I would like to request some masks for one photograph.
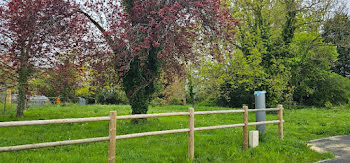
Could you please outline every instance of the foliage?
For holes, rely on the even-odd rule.
[[[167,101],[161,98],[157,97],[153,99],[150,103],[150,104],[152,107],[159,106],[165,106],[167,103]]]
[[[217,104],[222,106],[237,107],[242,106],[242,104],[252,104],[253,100],[251,100],[252,92],[260,87],[262,83],[261,81],[266,75],[263,70],[263,68],[259,65],[261,62],[261,55],[252,55],[245,57],[240,50],[237,50],[233,58],[226,57],[228,58],[225,61],[220,63],[216,63],[208,60],[202,68],[201,73],[207,77],[207,82],[212,82],[212,84],[218,91],[215,95],[209,96],[210,98],[205,101],[207,101],[216,97]]]
[[[338,55],[336,51],[336,47],[329,45],[324,43],[320,37],[315,36],[311,33],[305,33],[303,32],[296,34],[296,36],[291,44],[291,48],[296,56],[289,60],[291,63],[293,69],[292,76],[293,74],[292,83],[295,87],[294,100],[304,104],[313,104],[309,102],[309,96],[310,96],[320,90],[325,89],[332,88],[326,85],[319,84],[319,82],[322,82],[322,79],[332,77],[328,75],[323,75],[328,73],[331,67],[331,65],[336,59]],[[318,105],[320,103],[314,103],[314,105]],[[321,88],[323,87],[329,87],[327,88]],[[334,100],[334,105],[336,102]]]
[[[54,0],[45,1],[41,0],[27,1],[10,0],[0,3],[0,84],[5,87],[17,85],[19,93],[18,117],[23,117],[24,101],[31,85],[38,86],[33,92],[40,92],[48,96],[61,96],[63,100],[76,95],[83,96],[96,103],[125,103],[129,101],[132,107],[132,114],[147,113],[148,104],[161,105],[166,103],[179,104],[180,101],[203,105],[239,106],[243,104],[253,105],[253,91],[267,90],[267,106],[274,106],[278,103],[331,106],[348,103],[348,83],[346,79],[336,75],[332,71],[347,77],[349,65],[349,16],[338,12],[333,16],[329,11],[340,5],[337,1],[329,0],[311,1],[307,0],[261,1],[234,0],[196,1],[181,0],[177,1],[157,0],[138,1],[126,0],[105,0],[83,1],[78,5],[74,1]],[[325,92],[329,92],[329,96],[322,96]],[[121,94],[120,89],[124,89],[125,95]]]
[[[70,47],[78,47],[75,41],[81,37],[77,36],[84,30],[80,29],[79,17],[70,17],[70,13],[76,6],[72,3],[67,2],[63,0],[36,0],[28,1],[10,0],[0,4],[0,39],[1,51],[0,49],[1,70],[4,67],[10,71],[15,72],[15,75],[11,77],[17,82],[17,84],[19,95],[19,103],[17,107],[17,117],[23,117],[23,111],[25,106],[26,94],[28,94],[28,81],[32,78],[33,72],[52,61],[52,56],[58,52],[64,52]]]
[[[237,39],[233,44],[238,48],[227,55],[225,63],[216,63],[209,60],[202,70],[204,76],[208,77],[207,81],[212,83],[220,92],[217,93],[219,96],[218,104],[225,106],[239,106],[242,104],[252,104],[253,100],[252,92],[260,90],[264,90],[268,91],[267,100],[268,105],[274,105],[283,102],[288,101],[291,91],[289,88],[290,70],[285,64],[284,58],[286,50],[281,34],[283,26],[283,16],[281,8],[284,5],[276,1],[272,3],[265,1],[254,1],[256,2],[236,0],[231,8],[236,17],[242,17],[242,24],[238,27]]]
[[[306,104],[311,105],[324,106],[328,107],[349,104],[350,96],[350,79],[344,77],[338,74],[331,72],[324,72],[320,74],[319,75],[316,81],[313,81],[314,85],[313,89],[314,93],[309,96],[306,101]]]
[[[112,54],[106,54],[102,52],[98,51],[95,55],[88,57],[90,58],[83,67],[83,71],[86,71],[86,76],[84,81],[83,81],[85,93],[83,96],[89,99],[93,103],[97,103],[97,98],[96,96],[100,93],[106,88],[110,89],[111,88],[117,88],[117,86],[119,90],[120,84],[119,85],[118,82],[119,78],[116,72],[116,70],[113,64],[112,59]]]
[[[189,93],[186,93],[186,100],[188,103],[192,103],[193,106],[195,101],[194,98],[194,93],[195,95],[194,91],[194,87],[193,82],[192,75],[189,75],[193,72],[190,72],[187,76],[188,81],[187,86],[188,86],[188,90],[187,92]]]
[[[192,107],[195,107],[195,105],[203,100],[207,97],[208,97],[208,93],[211,92],[213,94],[215,93],[215,89],[210,89],[213,87],[207,86],[211,84],[212,83],[206,82],[205,83],[206,78],[202,76],[199,70],[203,63],[203,58],[200,59],[202,60],[198,63],[190,63],[185,66],[186,68],[187,75],[186,76],[185,90],[186,102],[188,104],[192,104]]]
[[[170,105],[183,105],[183,101],[180,100],[180,99],[174,97],[170,98],[170,99],[168,103]]]
[[[244,105],[246,105],[251,108],[255,107],[254,106],[254,91],[252,90],[248,91],[243,85],[240,85],[236,87],[234,87],[229,83],[224,83],[226,84],[222,84],[220,88],[220,92],[221,92],[219,97],[217,97],[217,105],[231,107],[240,107]]]
[[[36,85],[38,88],[39,93],[44,95],[48,97],[60,97],[62,102],[67,102],[72,99],[76,96],[76,90],[80,87],[80,83],[83,75],[81,71],[80,66],[76,64],[76,57],[75,59],[76,54],[74,53],[67,54],[61,55],[56,56],[56,60],[51,66],[51,68],[46,69],[41,76],[45,79],[39,79],[40,81]]]
[[[202,47],[214,45],[211,51],[220,50],[219,46],[210,40],[219,39],[228,42],[232,40],[233,33],[226,32],[234,29],[238,22],[231,17],[225,8],[222,7],[220,1],[169,1],[161,0],[135,1],[129,0],[119,1],[115,3],[108,0],[102,0],[97,3],[90,1],[85,3],[85,7],[90,9],[87,11],[80,10],[77,12],[84,15],[102,34],[99,39],[105,40],[105,44],[99,46],[105,47],[109,51],[106,53],[113,53],[112,61],[122,82],[122,85],[132,106],[133,114],[147,113],[147,106],[153,97],[155,82],[159,79],[161,70],[170,78],[173,74],[183,72],[183,64],[189,61],[196,62],[198,57],[192,51],[192,42],[200,42]],[[99,22],[92,15],[104,15],[105,20],[103,24]],[[217,54],[215,58],[221,58]]]
[[[218,98],[214,96],[210,96],[205,99],[201,101],[196,105],[198,106],[217,106],[218,102],[220,104],[217,99]],[[222,106],[226,106],[228,105],[224,105]]]
[[[83,86],[79,88],[75,91],[75,95],[79,97],[82,97],[87,100],[87,104],[95,104],[96,102],[95,98],[95,94],[92,94],[91,90],[90,92],[89,90],[90,86]]]
[[[174,80],[170,81],[166,81],[165,87],[163,91],[163,98],[168,101],[169,104],[178,105],[182,105],[180,104],[186,105],[186,99],[185,94],[186,96],[186,89],[185,91],[186,85],[185,87],[186,82],[185,78],[178,77],[174,77]]]
[[[349,66],[350,60],[350,17],[344,13],[338,13],[332,18],[327,20],[324,25],[322,35],[325,40],[325,42],[329,42],[337,46],[337,51],[339,55],[337,61],[332,69],[337,73],[345,77],[350,77],[350,64]]]
[[[292,104],[296,103],[300,104],[317,105],[321,103],[310,103],[309,98],[314,94],[321,94],[321,90],[328,89],[328,91],[337,91],[337,88],[333,87],[336,90],[329,90],[330,87],[317,83],[322,83],[320,76],[325,77],[327,81],[334,81],[332,75],[323,75],[330,73],[333,63],[335,63],[338,55],[335,46],[326,42],[321,36],[321,30],[329,9],[338,2],[332,1],[296,1],[292,0],[278,1],[255,1],[235,0],[230,8],[234,16],[243,18],[236,34],[237,38],[233,43],[237,48],[228,54],[224,62],[215,62],[208,59],[201,69],[201,75],[205,80],[206,86],[212,89],[221,91],[210,91],[217,95],[216,101],[218,105],[236,107],[246,104],[254,104],[253,92],[263,90],[267,91],[267,106],[274,106],[279,103]],[[339,102],[330,100],[332,104],[337,105]],[[323,106],[326,103],[321,102]]]
[[[124,92],[119,89],[109,89],[105,88],[96,95],[97,101],[97,103],[102,104],[127,104],[128,102],[127,98]]]

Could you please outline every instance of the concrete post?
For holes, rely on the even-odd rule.
[[[255,109],[262,109],[266,108],[265,101],[265,97],[266,91],[256,91],[254,92],[255,98]],[[260,111],[262,112],[256,112],[256,122],[265,121],[266,119],[266,112],[264,111]],[[266,125],[264,124],[262,125],[257,125],[256,128],[259,132],[260,133],[265,134],[266,132]]]
[[[259,144],[259,132],[257,131],[249,131],[249,146],[252,148],[254,148],[258,146]]]

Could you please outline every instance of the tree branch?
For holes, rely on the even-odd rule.
[[[96,21],[88,14],[85,12],[81,10],[76,11],[80,13],[81,13],[89,19],[98,29],[103,35],[108,44],[112,49],[114,52],[115,53],[117,52],[117,48],[115,47],[115,43],[112,38],[112,37],[106,34],[106,30]]]

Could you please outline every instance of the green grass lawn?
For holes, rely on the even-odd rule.
[[[285,121],[284,128],[284,140],[278,139],[278,128],[276,124],[267,124],[267,134],[260,137],[260,145],[256,148],[242,151],[242,127],[195,132],[195,162],[311,162],[334,157],[331,153],[320,154],[311,150],[306,144],[307,140],[337,135],[350,134],[350,108],[325,109],[309,108],[294,110],[284,110],[284,117]],[[62,124],[0,128],[0,146],[7,146],[77,139],[108,136],[108,121],[97,122]],[[187,162],[187,133],[172,134],[117,140],[117,162]],[[0,153],[0,162],[107,162],[108,152],[108,142],[86,144],[55,147],[4,153]],[[91,105],[85,106],[72,105],[64,107],[47,106],[37,109],[27,110],[24,119],[18,119],[14,117],[15,113],[11,112],[5,115],[0,114],[0,121],[31,120],[104,116],[108,116],[110,110],[117,110],[119,115],[126,115],[131,113],[130,106],[104,105]],[[130,120],[117,120],[117,135],[151,131],[187,128],[187,116],[178,117],[171,117],[149,118],[145,124],[134,125],[130,124]],[[195,120],[195,127],[242,123],[242,113],[207,115],[196,115]],[[188,106],[165,106],[163,107],[150,107],[149,113],[188,111]],[[229,108],[211,107],[199,107],[195,110],[226,110]],[[267,120],[277,120],[277,114],[271,113],[267,115]],[[255,121],[255,113],[249,113],[249,122]],[[254,130],[253,126],[248,130]]]

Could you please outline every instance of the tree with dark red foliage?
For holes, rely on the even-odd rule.
[[[80,66],[76,61],[78,60],[76,53],[72,52],[68,54],[61,54],[55,57],[56,58],[53,64],[49,65],[51,66],[44,71],[42,76],[44,81],[37,86],[38,91],[42,94],[49,97],[60,97],[61,101],[65,104],[67,102],[71,99],[73,99],[75,95],[75,91],[77,90],[81,83],[84,72],[82,70]]]
[[[90,21],[100,32],[101,39],[104,40],[106,47],[113,55],[112,57],[123,86],[132,107],[132,114],[143,114],[147,113],[148,104],[155,90],[154,87],[155,81],[159,78],[161,70],[170,78],[174,73],[184,74],[184,65],[189,62],[196,63],[203,52],[203,49],[211,54],[212,58],[218,60],[223,59],[222,54],[231,50],[234,32],[238,21],[232,18],[227,10],[227,6],[219,0],[148,0],[144,1],[138,0],[126,0],[120,1],[104,0],[86,1],[82,10],[78,11],[87,17]],[[103,21],[98,21],[100,17]],[[91,27],[91,23],[86,25]]]
[[[27,82],[36,67],[42,65],[38,63],[50,61],[54,51],[63,52],[70,46],[81,50],[91,50],[84,54],[100,57],[98,54],[112,54],[111,59],[128,97],[132,107],[132,114],[138,114],[147,113],[147,106],[155,90],[153,86],[163,70],[169,79],[174,73],[184,74],[184,65],[189,62],[196,63],[203,52],[203,49],[211,55],[213,59],[222,60],[222,54],[232,49],[233,34],[238,21],[232,18],[227,10],[227,6],[219,0],[121,0],[117,1],[109,0],[89,0],[79,9],[70,2],[62,0],[33,0],[29,1],[19,0],[11,0],[0,8],[0,26],[2,53],[1,59],[15,70],[18,75],[18,86],[20,102],[17,111],[17,117],[23,117],[25,94]],[[88,46],[83,48],[78,46],[77,42],[86,42]],[[79,22],[81,15],[92,23]],[[103,43],[97,44],[92,40],[98,40]],[[97,53],[102,49],[106,51],[103,53]],[[99,32],[91,28],[95,27]],[[80,33],[86,33],[82,37]]]
[[[3,1],[0,5],[0,60],[1,62],[0,67],[2,70],[5,66],[9,71],[15,72],[14,78],[16,79],[19,95],[19,100],[17,108],[17,117],[23,117],[23,112],[25,105],[26,94],[28,86],[28,81],[36,70],[50,63],[54,57],[55,53],[60,53],[78,46],[76,42],[80,42],[82,37],[77,37],[79,33],[84,32],[84,28],[80,27],[79,16],[73,16],[73,11],[77,10],[73,3],[69,3],[63,0],[9,0],[7,1]],[[0,76],[1,80],[6,80],[1,77]]]

